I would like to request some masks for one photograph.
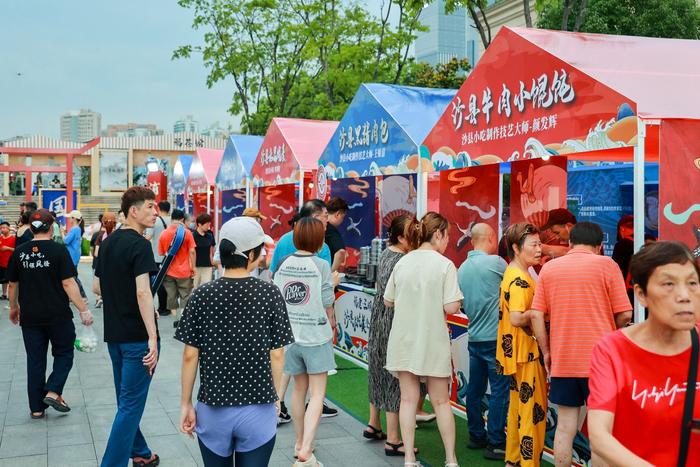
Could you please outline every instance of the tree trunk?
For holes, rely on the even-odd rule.
[[[486,33],[482,24],[475,9],[474,9],[472,5],[468,5],[469,13],[478,31],[485,49],[489,46],[489,42],[486,36]]]
[[[483,20],[483,24],[485,25],[486,29],[486,34],[488,42],[486,49],[492,40],[492,37],[491,28],[485,13],[485,11],[482,7],[480,3],[479,5],[479,9]]]
[[[533,27],[530,5],[530,0],[523,0],[524,11],[526,24],[526,27],[531,28]]]
[[[581,0],[580,9],[577,16],[574,29],[575,32],[579,32],[582,25],[585,20],[587,13],[587,6],[588,0]]]
[[[564,31],[568,31],[568,22],[571,11],[573,7],[573,4],[574,0],[565,0],[562,18],[561,30]]]

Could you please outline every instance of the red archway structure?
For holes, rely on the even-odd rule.
[[[66,156],[66,166],[33,166],[11,165],[0,165],[0,172],[21,172],[25,173],[25,179],[30,180],[33,173],[66,173],[66,206],[73,206],[73,160],[75,156],[83,154],[98,145],[100,141],[100,137],[96,137],[79,148],[41,148],[19,147],[8,147],[4,146],[0,147],[0,153],[5,154],[23,155],[27,156],[38,155]],[[31,190],[25,190],[25,200],[31,201]]]

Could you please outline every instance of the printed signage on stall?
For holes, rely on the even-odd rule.
[[[361,292],[353,291],[348,291],[337,297],[334,308],[336,321],[338,325],[336,348],[354,357],[364,363],[368,363],[368,352],[367,345],[369,337],[369,328],[373,302],[373,296]]]
[[[454,163],[455,167],[493,163],[629,146],[636,143],[637,128],[636,107],[629,99],[532,43],[512,29],[503,28],[475,69],[469,76],[423,144],[429,147],[432,161]],[[493,80],[494,70],[503,79]]]

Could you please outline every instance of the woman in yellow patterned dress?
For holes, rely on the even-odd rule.
[[[512,261],[506,269],[500,289],[500,304],[496,371],[511,377],[505,460],[507,466],[539,466],[545,440],[547,403],[546,376],[537,342],[532,335],[530,324],[530,308],[535,292],[535,282],[528,272],[529,267],[539,264],[542,251],[538,228],[530,224],[518,223],[509,227],[504,234]]]

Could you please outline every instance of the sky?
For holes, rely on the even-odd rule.
[[[102,129],[111,123],[152,123],[171,133],[175,120],[192,114],[202,129],[218,121],[224,129],[230,122],[237,130],[241,120],[228,114],[234,87],[231,80],[217,83],[210,90],[206,85],[207,73],[200,56],[175,61],[171,60],[173,50],[181,45],[201,43],[202,32],[191,29],[192,12],[180,7],[175,0],[23,0],[3,2],[0,35],[0,140],[20,135],[42,135],[59,138],[61,115],[69,111],[87,108],[102,113]],[[378,0],[364,2],[378,7]]]

